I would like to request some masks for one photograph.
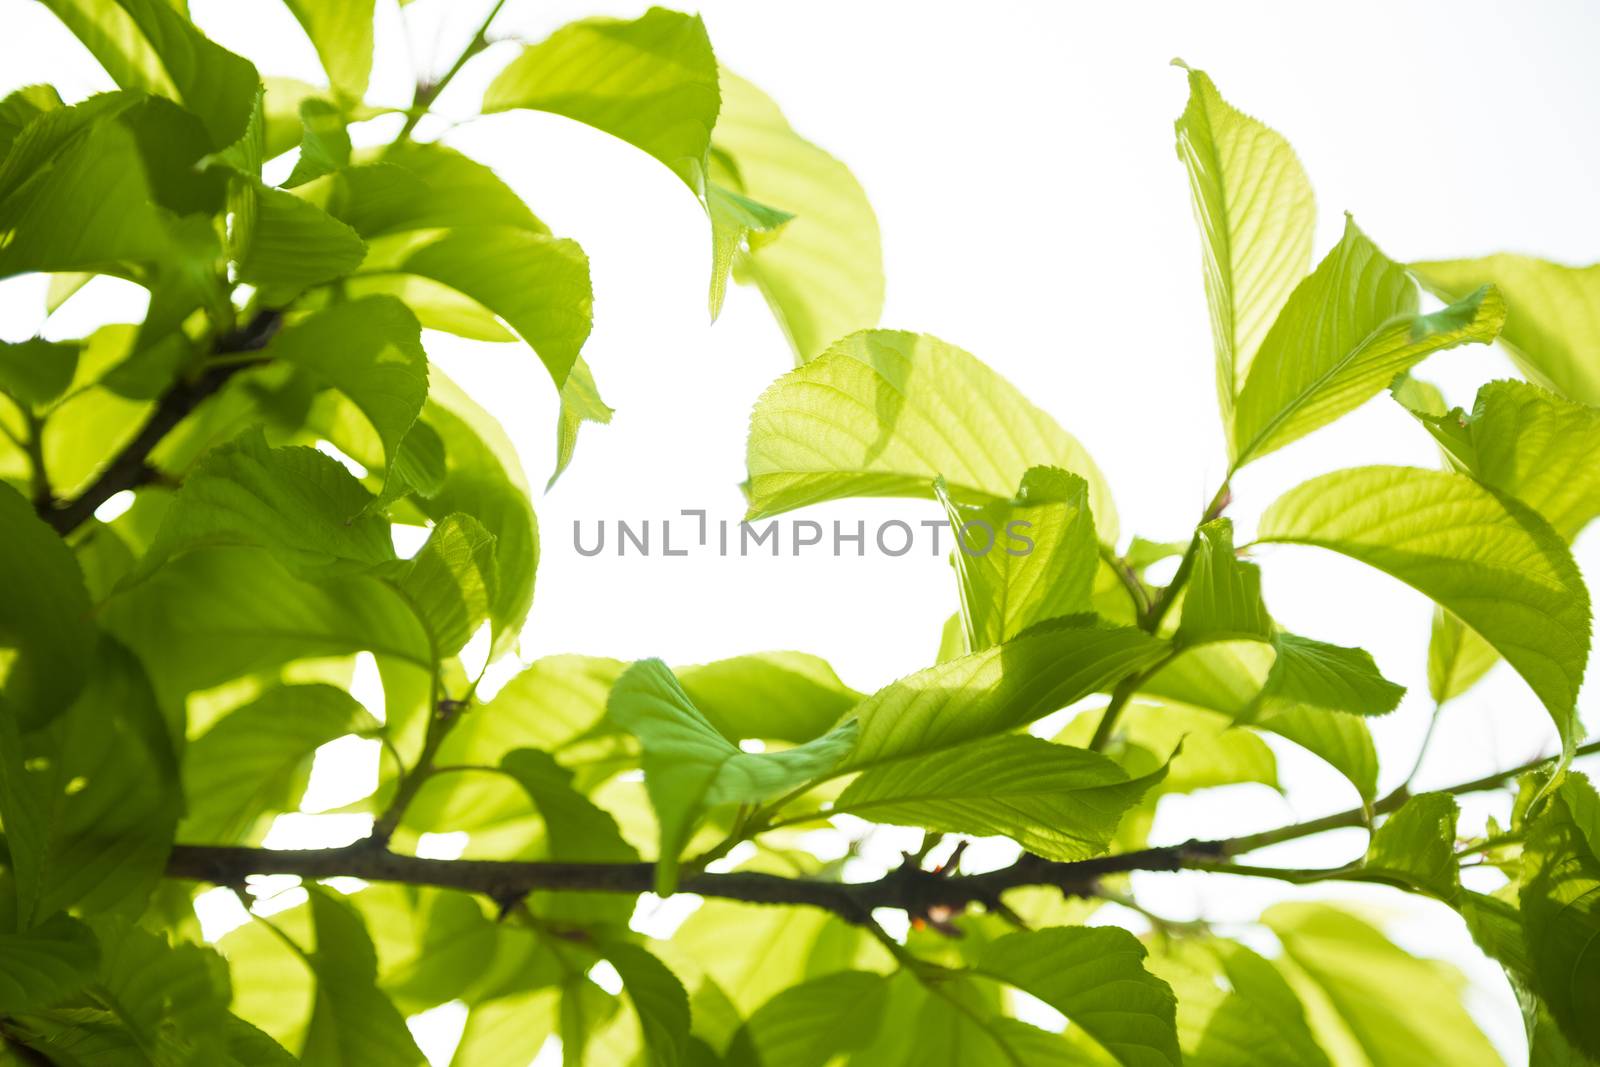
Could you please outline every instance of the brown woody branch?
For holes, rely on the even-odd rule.
[[[149,483],[153,473],[148,465],[149,456],[164,438],[203,401],[220,390],[232,376],[250,364],[231,362],[210,367],[195,378],[180,380],[167,390],[133,439],[115,457],[86,490],[72,500],[60,502],[41,498],[36,504],[39,517],[64,537],[90,518],[99,506],[117,493]],[[245,326],[219,338],[213,350],[216,355],[236,355],[263,349],[281,324],[281,314],[273,309],[261,312]]]
[[[943,911],[957,912],[975,903],[997,910],[1004,891],[1027,886],[1053,887],[1071,896],[1094,896],[1101,877],[1128,872],[1212,868],[1234,856],[1278,843],[1341,828],[1364,826],[1370,814],[1358,808],[1241,837],[1150,848],[1064,863],[1026,853],[1010,866],[970,876],[925,870],[910,862],[871,882],[844,883],[749,872],[697,873],[684,876],[679,889],[699,895],[760,904],[803,905],[823,908],[854,924],[866,924],[875,908],[891,908],[922,918]],[[507,908],[534,891],[592,892],[637,895],[654,889],[654,864],[641,862],[624,864],[431,859],[389,852],[369,839],[341,849],[277,850],[230,846],[177,845],[170,854],[167,876],[236,887],[249,875],[287,874],[314,879],[348,875],[366,880],[430,886],[483,894]],[[1453,796],[1495,789],[1550,761],[1546,757],[1440,790]],[[1404,787],[1379,800],[1372,809],[1378,815],[1396,810],[1411,796]],[[1579,747],[1577,755],[1600,753],[1600,740]]]

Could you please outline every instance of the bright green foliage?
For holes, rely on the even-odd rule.
[[[728,68],[699,16],[654,8],[635,19],[583,18],[507,55],[496,4],[485,0],[458,60],[423,73],[409,107],[377,106],[380,4],[284,0],[325,73],[323,87],[268,75],[205,37],[180,1],[44,0],[119,88],[80,100],[34,85],[0,98],[0,277],[41,272],[50,313],[103,273],[149,292],[141,321],[0,343],[0,1060],[96,1067],[421,1067],[408,1018],[453,1003],[466,1013],[454,1067],[525,1067],[559,1038],[564,1067],[1178,1067],[1473,1067],[1501,1062],[1464,1008],[1462,978],[1332,904],[1280,904],[1237,932],[1158,914],[1144,888],[1177,868],[1417,894],[1456,911],[1517,994],[1534,1064],[1600,1064],[1600,797],[1569,761],[1587,751],[1576,709],[1590,643],[1590,601],[1569,546],[1600,512],[1597,272],[1514,256],[1402,266],[1352,224],[1312,271],[1312,188],[1288,143],[1192,72],[1176,135],[1199,230],[1229,476],[1391,389],[1439,445],[1444,470],[1374,467],[1317,475],[1267,509],[1253,543],[1236,546],[1228,481],[1194,527],[1123,539],[1107,481],[1078,439],[977,357],[926,334],[877,329],[886,284],[876,214],[847,167],[792,128],[777,103]],[[598,313],[588,254],[484,164],[427,137],[434,100],[470,65],[488,110],[542,110],[622,140],[670,169],[707,213],[712,318],[737,280],[761,292],[795,362],[755,403],[745,455],[750,519],[862,496],[912,497],[943,524],[955,589],[926,627],[929,660],[869,694],[803,650],[760,651],[678,668],[578,654],[511,660],[533,606],[541,546],[532,484],[506,430],[431,361],[436,331],[533,350],[557,391],[552,482],[572,465],[581,427],[613,419],[585,350]],[[1367,652],[1285,632],[1273,618],[1270,544],[1322,546],[1386,572],[1436,602],[1428,675],[1436,703],[1457,698],[1502,656],[1526,679],[1561,733],[1563,762],[1427,792],[1382,792],[1371,718],[1397,712],[1403,693]],[[1359,807],[1301,823],[1207,827],[1209,841],[1163,844],[1168,815],[1202,789],[1295,793],[1270,734],[1309,750],[1349,780]],[[374,757],[377,779],[340,814],[372,816],[372,834],[346,849],[271,850],[328,745]],[[1500,339],[1529,378],[1485,384],[1469,414],[1409,372],[1434,352]],[[1278,871],[1247,854],[1335,827],[1371,834],[1362,858]],[[198,918],[217,918],[205,886],[241,892],[253,915],[207,949]],[[1510,819],[1479,830],[1456,797],[1491,785],[1516,789]],[[963,844],[1000,837],[1022,854],[1001,869],[976,868]],[[881,864],[883,826],[922,830],[901,860]],[[1065,1016],[1065,1027],[1027,1023],[1029,996]],[[560,604],[541,604],[541,633],[561,633]]]
[[[1479,289],[1437,313],[1418,314],[1416,288],[1403,266],[1387,259],[1348,218],[1342,241],[1293,292],[1265,338],[1237,398],[1230,446],[1235,468],[1275,450],[1332,421],[1379,393],[1399,374],[1435,352],[1465,343],[1493,341],[1505,318],[1505,304],[1494,288]]]
[[[1092,611],[1091,592],[1099,561],[1093,516],[1090,512],[1087,482],[1075,475],[1049,467],[1027,470],[1013,500],[972,509],[961,508],[950,501],[942,482],[935,484],[948,516],[955,544],[951,557],[958,578],[967,650],[978,651],[1011,639],[1037,622]]]
[[[1398,577],[1465,621],[1513,665],[1539,696],[1556,725],[1569,758],[1579,732],[1574,706],[1590,645],[1590,599],[1565,544],[1542,518],[1525,506],[1462,475],[1396,467],[1370,467],[1329,474],[1301,485],[1275,502],[1260,521],[1260,540],[1313,545],[1339,552]]]
[[[1311,187],[1290,145],[1274,131],[1226,104],[1205,72],[1189,70],[1189,104],[1176,124],[1178,153],[1188,172],[1193,206],[1202,237],[1202,260],[1216,356],[1218,390],[1225,423],[1232,428],[1236,400],[1269,327],[1309,265],[1316,210]]]
[[[832,770],[851,750],[858,734],[853,721],[828,734],[795,748],[764,754],[747,754],[721,734],[690,700],[670,670],[658,660],[643,660],[633,665],[616,680],[607,708],[608,717],[640,739],[647,783],[660,827],[660,857],[657,876],[658,892],[670,892],[676,881],[676,859],[704,810],[718,805],[752,803],[778,795]]]
[[[1447,300],[1454,300],[1479,287],[1490,283],[1504,292],[1509,308],[1503,339],[1519,369],[1535,382],[1581,404],[1600,405],[1600,311],[1600,265],[1576,268],[1515,254],[1500,254],[1476,260],[1431,261],[1413,264],[1410,269],[1426,287]]]
[[[889,331],[869,331],[849,336],[771,386],[755,405],[747,451],[750,518],[768,516],[816,502],[854,496],[927,496],[935,479],[943,476],[953,501],[976,504],[1010,500],[1028,468],[1046,463],[1078,475],[1089,483],[1091,507],[1101,541],[1112,542],[1117,532],[1115,512],[1101,473],[1080,444],[1000,377],[966,352],[929,336]]]

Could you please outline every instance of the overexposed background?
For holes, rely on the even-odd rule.
[[[1447,258],[1511,249],[1578,264],[1600,259],[1600,215],[1592,203],[1600,162],[1599,8],[1583,3],[1104,5],[711,1],[701,5],[718,57],[772,94],[797,130],[847,162],[867,189],[881,222],[889,290],[883,325],[928,332],[967,348],[1009,378],[1088,446],[1114,486],[1125,538],[1183,539],[1225,470],[1196,233],[1171,128],[1187,93],[1173,56],[1210,72],[1229,101],[1281,131],[1298,151],[1319,197],[1318,259],[1336,239],[1346,209],[1393,259]],[[634,149],[559,117],[521,112],[459,124],[425,121],[417,136],[443,138],[493,166],[558,234],[578,239],[592,259],[596,319],[585,354],[616,417],[611,427],[585,426],[572,468],[537,506],[545,545],[524,657],[570,651],[688,663],[763,649],[797,648],[826,656],[849,684],[868,691],[932,661],[941,622],[957,605],[949,566],[922,548],[900,559],[836,557],[814,549],[798,557],[581,558],[573,549],[573,524],[667,518],[688,507],[736,522],[748,411],[763,387],[791,366],[791,353],[755,291],[736,289],[714,327],[704,312],[710,249],[705,215],[676,177]],[[1405,777],[1430,712],[1425,671],[1430,607],[1419,594],[1345,559],[1304,549],[1261,552],[1273,614],[1295,633],[1370,649],[1387,676],[1412,687],[1400,711],[1374,724],[1389,788]],[[1358,896],[1392,912],[1392,933],[1412,949],[1454,960],[1472,975],[1471,1007],[1512,1064],[1526,1059],[1511,993],[1447,909],[1377,888],[1294,890],[1281,884],[1215,876],[1148,874],[1137,881],[1143,900],[1172,915],[1243,921],[1284,896]],[[1383,396],[1341,422],[1250,467],[1234,484],[1241,543],[1277,494],[1315,473],[1366,463],[1437,464],[1432,439]],[[1446,785],[1553,750],[1555,733],[1532,694],[1504,665],[1452,708],[1417,784]],[[529,350],[432,335],[428,352],[505,423],[537,484],[553,463],[555,395]],[[1168,801],[1156,828],[1160,840],[1244,832],[1352,805],[1352,789],[1322,763],[1279,745],[1286,796],[1248,785]],[[382,0],[372,103],[406,105],[415,68],[435,74],[450,64],[488,4],[416,0],[402,23],[393,3]],[[70,101],[111,85],[73,38],[38,4],[0,0],[0,90],[50,80]],[[200,26],[267,72],[323,81],[311,47],[275,0],[190,0]],[[0,284],[0,333],[60,336],[140,315],[140,291],[98,283],[44,323],[40,279]],[[511,0],[491,35],[539,40],[567,20],[592,14],[637,15],[644,3]],[[1511,372],[1503,353],[1479,347],[1442,353],[1418,371],[1468,408],[1477,384]],[[442,115],[464,118],[516,45],[506,41],[468,65],[437,105]],[[823,523],[938,518],[932,502],[840,501],[802,513]],[[1260,854],[1262,862],[1324,866],[1359,854],[1364,835],[1353,831]],[[1577,547],[1587,574],[1600,576],[1600,539],[1591,533]],[[1496,803],[1468,799],[1463,827],[1477,828]],[[1581,704],[1596,722],[1593,686]]]

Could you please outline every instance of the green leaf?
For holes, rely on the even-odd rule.
[[[108,111],[107,104],[126,106],[126,100],[98,97],[76,107],[55,111],[35,121],[21,136],[0,170],[0,277],[33,271],[129,274],[128,263],[153,263],[173,254],[173,241],[153,201],[135,140],[127,128],[115,121],[79,118]],[[25,181],[35,167],[49,166],[49,181]],[[56,141],[43,131],[64,131],[67,135]]]
[[[650,1054],[650,1062],[661,1067],[676,1067],[686,1062],[690,1022],[690,1008],[687,993],[670,969],[647,950],[634,944],[613,941],[602,945],[601,951],[616,969],[639,1020],[645,1046]]]
[[[498,582],[494,537],[475,518],[459,512],[445,517],[435,526],[427,542],[411,559],[385,565],[390,579],[407,600],[431,636],[436,658],[453,655],[460,650],[489,615]]]
[[[1600,449],[1600,409],[1569,401],[1529,383],[1508,380],[1491,382],[1480,388],[1470,416],[1459,409],[1440,415],[1413,409],[1413,413],[1435,437],[1454,467],[1513,497],[1540,513],[1563,538],[1570,541],[1600,513],[1600,474],[1583,461]]]
[[[713,266],[709,303],[713,320],[718,316],[725,298],[727,282],[733,268],[735,256],[745,249],[753,234],[771,234],[776,232],[795,216],[789,213],[775,209],[712,182],[707,188],[706,203],[712,226]]]
[[[399,235],[376,240],[362,271],[363,275],[400,273],[420,276],[459,291],[503,318],[543,361],[559,390],[568,380],[592,325],[592,299],[587,258],[575,242],[512,226],[461,227]]]
[[[1519,369],[1534,381],[1580,403],[1600,405],[1600,279],[1600,264],[1583,267],[1571,267],[1521,255],[1500,254],[1478,259],[1413,263],[1410,270],[1427,289],[1446,300],[1456,300],[1484,285],[1493,285],[1503,292],[1510,309],[1501,338]]]
[[[862,695],[844,684],[823,659],[800,652],[769,652],[744,655],[697,666],[679,667],[674,671],[690,700],[723,736],[734,741],[749,739],[780,740],[800,745],[825,733],[859,702]]]
[[[1257,713],[1264,715],[1298,707],[1363,716],[1383,715],[1398,708],[1406,688],[1383,677],[1369,653],[1362,649],[1337,646],[1282,632],[1273,635],[1272,642],[1276,656],[1257,702]]]
[[[763,227],[747,227],[745,247],[733,257],[735,277],[759,288],[802,363],[814,358],[836,339],[877,325],[884,299],[884,272],[877,220],[861,186],[843,164],[793,131],[776,105],[755,86],[723,67],[718,74],[723,104],[713,134],[712,166],[717,182],[793,218],[776,230],[776,214],[759,214]],[[715,232],[717,186],[709,194]],[[718,305],[715,273],[712,306]]]
[[[227,1009],[230,997],[228,974],[224,963],[211,948],[190,944],[169,945],[165,939],[125,920],[102,920],[93,923],[102,951],[100,978],[93,1000],[103,1004],[129,1032],[135,1047],[149,1050],[153,1063],[186,1063],[217,1062],[236,1031]],[[141,1056],[124,1062],[146,1062]]]
[[[267,550],[220,546],[196,550],[168,564],[147,581],[114,595],[102,609],[106,625],[139,653],[160,693],[179,695],[296,660],[368,651],[432,669],[433,663],[428,637],[408,604],[389,586],[365,576],[329,577],[314,582],[294,577]]]
[[[131,655],[112,641],[101,640],[95,662],[84,664],[83,688],[74,703],[43,728],[17,735],[13,718],[0,706],[0,807],[18,891],[20,920],[25,924],[72,905],[87,913],[117,910],[138,916],[164,869],[179,809],[171,742],[145,675]]]
[[[462,227],[503,226],[549,235],[550,230],[513,191],[488,167],[439,142],[419,143],[408,140],[386,146],[378,156],[342,170],[333,180],[328,192],[328,210],[367,239],[404,232]]]
[[[65,106],[57,90],[52,86],[45,84],[35,84],[16,89],[0,100],[0,159],[4,158],[20,133],[33,119],[46,112],[60,109]]]
[[[1191,578],[1185,593],[1182,618],[1176,637],[1178,644],[1189,645],[1211,641],[1251,638],[1270,640],[1275,630],[1261,597],[1259,566],[1239,560],[1234,551],[1231,520],[1215,519],[1202,525],[1196,530],[1197,546]]]
[[[1590,647],[1590,599],[1565,544],[1550,526],[1529,509],[1461,475],[1409,468],[1367,467],[1332,473],[1309,481],[1284,495],[1264,513],[1258,530],[1261,541],[1315,545],[1348,555],[1406,582],[1461,618],[1502,654],[1532,687],[1554,719],[1568,759],[1582,729],[1574,705]]]
[[[343,115],[331,104],[319,98],[309,97],[301,102],[300,111],[303,133],[300,144],[300,154],[290,175],[282,183],[283,188],[293,188],[333,172],[349,164],[351,157],[351,143]]]
[[[71,552],[52,529],[39,520],[24,498],[9,486],[0,484],[0,540],[6,547],[0,554],[0,584],[7,592],[0,599],[0,691],[25,727],[43,724],[70,704],[83,685],[94,643],[94,630],[88,619],[90,604],[82,574]]]
[[[1083,447],[1002,378],[966,352],[929,336],[893,331],[863,331],[836,342],[827,352],[775,382],[758,401],[753,415],[747,451],[749,518],[765,517],[813,503],[854,496],[929,496],[936,477],[943,476],[954,501],[974,504],[1009,501],[1029,467],[1052,464],[1086,479],[1098,535],[1107,544],[1117,536],[1116,514],[1104,479]]]
[[[255,199],[254,219],[236,253],[238,278],[263,290],[271,302],[286,303],[306,288],[347,275],[362,264],[368,249],[356,232],[301,196],[257,183],[246,193]]]
[[[1375,831],[1362,867],[1361,877],[1430,894],[1449,903],[1460,891],[1459,867],[1455,852],[1456,826],[1459,809],[1453,797],[1443,793],[1426,793],[1411,797]]]
[[[589,368],[580,355],[575,361],[567,380],[561,388],[561,400],[557,428],[556,464],[546,486],[547,490],[552,487],[571,462],[581,425],[585,422],[608,425],[614,412],[601,398]]]
[[[317,978],[314,1006],[299,1059],[307,1067],[351,1067],[358,1064],[381,1064],[397,1067],[421,1067],[426,1061],[412,1039],[402,1016],[377,987],[377,958],[371,940],[358,912],[350,903],[328,889],[308,886],[316,949],[303,956]]]
[[[1175,1025],[1175,998],[1167,984],[1149,973],[1143,966],[1147,951],[1132,934],[1118,928],[1048,928],[1007,935],[980,950],[976,971],[1034,995],[1067,1016],[1106,1049],[1118,1063],[1133,1066],[1182,1063]]]
[[[1585,777],[1572,772],[1556,792],[1547,809],[1533,824],[1524,844],[1524,873],[1520,899],[1533,987],[1568,1039],[1587,1056],[1600,1058],[1600,1021],[1592,1010],[1600,991],[1600,890],[1600,864],[1594,836],[1585,830],[1600,814],[1600,800]]]
[[[314,47],[334,91],[347,101],[358,102],[365,94],[373,60],[373,28],[374,0],[285,0],[286,5],[300,23]]]
[[[1436,313],[1418,314],[1416,288],[1403,266],[1388,260],[1348,217],[1342,240],[1296,289],[1266,336],[1239,393],[1230,442],[1234,469],[1288,444],[1351,411],[1389,385],[1396,376],[1434,352],[1466,343],[1487,343],[1497,336],[1505,316],[1505,302],[1492,286],[1478,290]]]
[[[833,804],[831,811],[848,812],[876,822],[916,826],[948,833],[1008,836],[1030,851],[1054,860],[1078,860],[1107,851],[1121,819],[1165,773],[1165,768],[1135,780],[1113,761],[1096,753],[1023,735],[1001,735],[971,742],[954,749],[879,765],[854,779]]]
[[[860,737],[841,770],[858,770],[886,761],[949,748],[989,735],[1004,733],[1038,719],[1156,663],[1168,654],[1168,644],[1133,628],[1096,628],[1080,619],[1040,626],[1009,642],[917,672],[879,690],[857,706]]]
[[[345,394],[364,414],[382,443],[386,467],[386,488],[392,481],[403,442],[425,404],[428,386],[428,362],[420,340],[420,325],[407,307],[394,297],[375,295],[329,306],[284,330],[270,345],[267,353],[310,371],[315,377]]]
[[[951,558],[957,574],[968,651],[986,649],[1016,636],[1029,626],[1055,617],[1092,612],[1092,590],[1100,559],[1085,480],[1056,468],[1038,467],[1027,470],[1014,500],[966,510],[951,502],[942,479],[934,488],[945,507],[955,543]]]
[[[0,342],[0,391],[25,408],[37,409],[45,407],[62,395],[73,380],[81,348],[80,344],[52,342],[36,337],[17,343]]]
[[[294,810],[308,781],[312,756],[319,747],[348,734],[372,734],[380,726],[346,691],[327,685],[279,685],[222,718],[188,746],[183,762],[183,782],[187,813],[179,828],[179,838],[198,843],[232,843],[252,836],[251,831],[261,816]]]
[[[1108,751],[1130,769],[1144,770],[1158,766],[1171,753],[1164,775],[1150,784],[1162,793],[1186,793],[1200,789],[1255,782],[1278,790],[1277,764],[1271,749],[1256,735],[1231,723],[1225,716],[1209,710],[1177,704],[1154,704],[1136,700],[1126,705],[1117,723],[1114,743]],[[1056,739],[1067,744],[1087,745],[1105,709],[1080,713]]]
[[[699,198],[706,194],[707,154],[720,103],[716,62],[701,18],[654,7],[634,21],[598,17],[568,24],[539,44],[529,46],[496,77],[487,90],[482,105],[485,112],[527,108],[563,115],[615,136],[658,159],[682,179]]]
[[[1322,710],[1304,706],[1294,706],[1263,713],[1251,725],[1272,732],[1318,756],[1343,775],[1354,787],[1364,802],[1370,803],[1376,799],[1379,762],[1371,731],[1362,718],[1346,712]]]
[[[1352,915],[1326,904],[1275,904],[1261,918],[1280,939],[1286,956],[1278,963],[1310,1009],[1313,1028],[1325,1048],[1337,1048],[1328,1030],[1364,1054],[1371,1067],[1412,1067],[1420,1063],[1450,1064],[1454,1067],[1498,1067],[1502,1062],[1460,1002],[1464,979],[1444,963],[1414,957],[1391,943],[1376,929]],[[1310,997],[1316,997],[1324,1010],[1320,1014]]]
[[[0,933],[0,1009],[9,1015],[52,1005],[83,988],[96,976],[99,960],[99,948],[91,930],[79,921],[64,914],[55,914],[36,926],[16,933]]]
[[[1279,1067],[1286,1064],[1329,1067],[1330,1061],[1311,1033],[1300,1001],[1271,963],[1241,944],[1210,937],[1202,939],[1163,938],[1147,966],[1172,987],[1177,997],[1177,1028],[1186,1067]]]
[[[850,750],[858,732],[853,721],[805,745],[780,751],[756,754],[743,752],[721,734],[692,703],[670,670],[658,660],[641,660],[617,679],[607,706],[607,715],[641,740],[646,785],[660,826],[660,855],[657,862],[657,892],[670,893],[675,885],[678,858],[702,812],[717,805],[759,802],[829,773]]]
[[[207,39],[177,6],[163,0],[41,0],[77,36],[119,87],[165,96],[200,117],[215,149],[230,145],[243,134],[253,105],[259,81],[254,65]]]
[[[848,970],[822,976],[786,989],[762,1005],[744,1024],[743,1033],[734,1038],[734,1046],[753,1048],[762,1067],[824,1067],[841,1053],[854,1052],[866,1047],[878,1033],[886,1007],[889,982],[883,974]]]
[[[1202,238],[1202,260],[1216,356],[1218,391],[1226,427],[1233,428],[1235,401],[1272,322],[1309,266],[1315,220],[1314,193],[1290,145],[1271,129],[1226,104],[1205,72],[1188,70],[1190,98],[1176,125],[1178,153],[1188,173],[1193,207]]]
[[[351,564],[374,565],[395,559],[387,521],[365,512],[373,498],[336,460],[303,445],[271,449],[258,429],[210,450],[176,493],[140,566],[146,575],[166,561],[198,548],[223,545],[257,546],[271,550],[276,560],[300,574],[352,569]]]

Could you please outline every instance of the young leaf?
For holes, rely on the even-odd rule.
[[[773,233],[775,215],[761,214],[765,227],[749,235],[746,249],[734,257],[735,277],[759,287],[802,363],[815,357],[836,339],[877,325],[885,291],[878,222],[861,186],[843,164],[793,131],[774,102],[754,86],[723,66],[718,74],[723,105],[712,138],[712,170],[718,181],[792,218]]]
[[[858,733],[853,720],[815,740],[791,749],[761,754],[746,753],[722,736],[689,699],[670,670],[660,660],[639,660],[618,678],[606,707],[609,717],[640,739],[646,783],[660,828],[660,853],[657,863],[657,891],[665,895],[675,888],[679,854],[704,810],[718,805],[757,802],[827,774],[849,753]]]
[[[553,112],[602,130],[647,152],[677,174],[699,198],[706,194],[707,154],[720,103],[716,63],[701,18],[654,7],[634,21],[598,17],[568,24],[543,42],[528,47],[490,84],[483,101],[484,112],[524,108]]]
[[[342,98],[351,102],[359,102],[366,90],[373,60],[373,30],[374,0],[285,0],[286,5],[300,23],[316,50],[333,90]]]
[[[1443,793],[1426,793],[1411,797],[1375,831],[1362,867],[1362,877],[1430,894],[1448,903],[1460,892],[1459,865],[1455,855],[1456,825],[1459,809],[1453,797]]]
[[[862,695],[842,683],[825,660],[799,652],[771,652],[745,655],[696,666],[675,668],[675,673],[692,702],[723,736],[734,741],[749,739],[781,740],[800,745],[825,733],[861,700]]]
[[[841,770],[858,770],[891,760],[953,747],[978,738],[1011,731],[1157,663],[1168,654],[1169,645],[1134,628],[1097,628],[1078,618],[1039,626],[1011,641],[907,676],[867,697],[855,710],[861,736]]]
[[[119,87],[167,97],[199,116],[216,150],[234,143],[244,132],[255,99],[259,79],[254,65],[207,39],[179,9],[162,0],[102,0],[42,0],[79,39]]]
[[[0,694],[8,700],[24,727],[41,725],[70,704],[84,683],[94,644],[94,631],[88,619],[90,603],[81,572],[71,552],[54,531],[40,521],[25,499],[8,485],[0,484],[0,540],[6,547],[0,555],[0,584],[7,592],[0,600]]]
[[[1533,987],[1568,1039],[1587,1056],[1600,1059],[1600,1022],[1592,1009],[1600,992],[1600,957],[1595,950],[1600,941],[1600,858],[1596,851],[1595,819],[1600,818],[1600,800],[1585,777],[1572,772],[1557,791],[1545,812],[1533,823],[1524,846],[1524,878],[1520,899]]]
[[[561,389],[561,399],[557,428],[556,463],[545,489],[552,487],[571,462],[581,426],[585,422],[608,425],[614,412],[601,398],[587,363],[579,356],[575,361],[567,380]]]
[[[282,183],[283,188],[294,188],[340,169],[350,163],[352,148],[344,117],[333,105],[319,98],[311,97],[303,100],[299,108],[304,132],[300,144],[300,155],[290,175]]]
[[[968,650],[981,650],[1015,637],[1031,625],[1049,619],[1092,611],[1092,588],[1101,559],[1084,479],[1048,466],[1028,469],[1013,501],[962,510],[949,499],[942,479],[934,487],[948,515],[954,543],[951,559],[958,578]]]
[[[294,810],[308,780],[312,756],[319,747],[348,734],[371,734],[379,725],[345,690],[319,684],[277,686],[225,716],[189,745],[183,759],[183,780],[187,811],[177,834],[184,840],[207,844],[231,843],[245,837],[260,816]]]
[[[1174,704],[1155,704],[1136,701],[1127,705],[1118,721],[1117,734],[1121,743],[1111,751],[1125,766],[1142,771],[1171,755],[1163,775],[1146,775],[1152,788],[1166,795],[1249,782],[1279,789],[1276,760],[1270,748],[1256,735],[1229,722],[1225,716],[1205,709]],[[1097,709],[1080,713],[1055,739],[1065,744],[1087,745],[1105,709]]]
[[[1502,339],[1517,366],[1534,381],[1578,403],[1600,405],[1600,292],[1600,263],[1584,267],[1571,267],[1521,255],[1500,254],[1479,259],[1412,263],[1411,271],[1427,289],[1446,300],[1456,300],[1484,285],[1493,285],[1502,291],[1510,308]]]
[[[1273,130],[1226,104],[1205,72],[1188,70],[1190,97],[1185,111],[1176,123],[1178,153],[1187,170],[1195,216],[1201,231],[1204,275],[1216,355],[1218,393],[1226,426],[1231,429],[1236,398],[1270,325],[1309,266],[1316,209],[1311,187],[1290,145]]]
[[[834,802],[831,811],[851,813],[876,822],[918,826],[941,832],[1009,836],[1025,848],[1053,860],[1072,861],[1103,853],[1109,848],[1122,816],[1165,775],[1165,768],[1133,780],[1116,763],[1100,754],[1023,735],[1000,735],[971,742],[953,749],[878,765],[854,780]]]
[[[1348,218],[1343,238],[1311,275],[1298,285],[1267,334],[1238,397],[1230,445],[1235,469],[1275,450],[1355,409],[1429,354],[1465,343],[1487,343],[1497,336],[1505,316],[1505,302],[1492,286],[1475,291],[1443,310],[1425,315],[1417,313],[1417,289],[1402,266],[1387,259]]]
[[[1089,484],[1091,508],[1101,541],[1113,544],[1117,533],[1116,514],[1104,478],[1082,446],[1002,378],[965,351],[926,335],[876,330],[854,334],[835,343],[824,354],[778,380],[757,402],[747,448],[749,518],[765,517],[816,502],[854,496],[930,496],[935,477],[943,476],[955,502],[980,504],[1010,500],[1029,467],[1050,464],[1079,475]]]
[[[1410,468],[1370,467],[1331,473],[1304,483],[1275,502],[1263,516],[1258,530],[1261,541],[1314,545],[1347,555],[1403,580],[1464,620],[1504,656],[1538,694],[1556,725],[1568,759],[1581,731],[1574,707],[1590,644],[1590,599],[1567,547],[1545,521],[1524,506],[1462,475]]]
[[[427,359],[420,341],[420,325],[403,303],[392,297],[376,295],[330,306],[283,331],[269,346],[268,354],[306,369],[319,379],[344,393],[363,412],[382,442],[386,464],[386,485],[392,481],[404,438],[418,418],[426,399],[428,384]]]
[[[1308,1067],[1331,1067],[1328,1057],[1312,1035],[1300,1000],[1271,963],[1241,944],[1210,937],[1202,939],[1163,938],[1147,965],[1156,976],[1169,983],[1177,997],[1177,1031],[1186,1067],[1279,1067],[1286,1064]]]
[[[347,275],[361,265],[368,249],[356,232],[301,196],[245,179],[237,180],[250,186],[245,194],[254,198],[254,218],[236,252],[238,278],[263,290],[274,303],[287,303],[305,289]]]
[[[1202,525],[1196,532],[1198,543],[1192,575],[1185,595],[1182,618],[1176,637],[1178,644],[1191,645],[1211,641],[1245,639],[1271,640],[1274,628],[1261,597],[1259,566],[1239,560],[1234,552],[1231,520],[1217,519]]]
[[[1332,1020],[1374,1067],[1411,1067],[1419,1063],[1450,1064],[1455,1067],[1500,1067],[1502,1061],[1460,1002],[1464,980],[1444,963],[1413,957],[1356,916],[1328,905],[1291,903],[1271,906],[1261,919],[1282,941],[1285,957],[1278,963],[1303,999],[1320,998]],[[1311,1010],[1312,1027],[1327,1048],[1336,1048],[1326,1032],[1329,1020]]]
[[[735,256],[744,248],[753,234],[774,234],[793,218],[791,214],[767,206],[712,182],[707,189],[706,203],[712,226],[713,264],[709,304],[713,320],[718,316],[725,298],[727,282],[733,267]]]
[[[1039,997],[1093,1037],[1118,1063],[1134,1067],[1182,1063],[1175,1025],[1175,998],[1168,985],[1145,970],[1146,950],[1132,934],[1118,928],[1048,928],[1008,935],[981,949],[975,971]]]

